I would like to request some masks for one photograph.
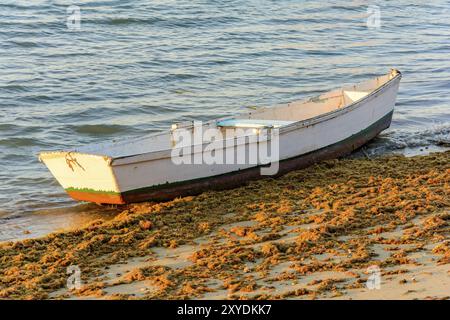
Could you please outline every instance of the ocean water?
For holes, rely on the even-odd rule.
[[[387,72],[392,67],[398,68],[404,75],[401,85],[392,126],[367,147],[367,152],[374,154],[393,152],[410,148],[435,148],[450,143],[450,1],[434,0],[412,5],[409,1],[311,1],[289,0],[265,1],[168,0],[160,1],[80,0],[76,2],[80,9],[80,28],[73,30],[74,24],[67,25],[71,1],[54,0],[1,0],[0,5],[0,240],[16,238],[25,230],[31,229],[34,236],[84,217],[88,220],[102,214],[95,205],[75,205],[36,157],[39,151],[74,147],[120,137],[137,136],[166,129],[174,122],[185,120],[204,120],[241,112],[252,106],[267,106],[299,99]]]

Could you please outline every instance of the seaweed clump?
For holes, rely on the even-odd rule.
[[[74,294],[105,296],[104,284],[97,281],[109,267],[135,257],[155,257],[155,248],[175,248],[185,245],[194,245],[189,265],[176,268],[156,265],[138,268],[127,274],[121,282],[147,281],[158,288],[142,298],[163,298],[174,299],[200,297],[217,292],[226,292],[227,297],[232,299],[314,297],[327,295],[340,296],[347,290],[360,287],[365,280],[360,271],[374,264],[384,268],[394,268],[415,262],[411,254],[425,249],[425,245],[432,244],[432,253],[439,256],[438,264],[449,264],[450,151],[409,158],[398,156],[381,157],[371,161],[360,159],[331,160],[291,173],[279,178],[256,181],[238,189],[204,193],[198,196],[182,198],[163,203],[142,203],[128,206],[111,221],[99,220],[76,230],[54,233],[42,238],[0,244],[0,298],[31,299],[49,298],[52,293],[66,286],[67,266],[78,265],[82,271],[82,281],[91,283]],[[322,272],[345,272],[348,276],[345,280],[332,278],[309,282],[303,287],[297,286],[304,278]],[[391,248],[388,257],[380,259],[373,248],[380,245]],[[280,283],[291,283],[285,290],[276,286]],[[208,239],[201,246],[196,244],[198,239]],[[130,298],[126,294],[115,298]],[[402,249],[406,244],[413,249]]]

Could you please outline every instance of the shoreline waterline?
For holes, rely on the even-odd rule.
[[[102,205],[102,206],[90,203],[81,203],[73,201],[72,205],[53,208],[48,208],[25,212],[21,214],[17,213],[6,212],[0,215],[0,242],[21,240],[39,237],[58,231],[69,231],[74,228],[77,228],[94,220],[104,218],[112,218],[128,206],[124,205]],[[450,147],[431,146],[421,147],[400,149],[397,151],[392,151],[388,154],[368,155],[365,150],[365,147],[351,154],[346,158],[364,158],[369,156],[374,158],[391,155],[402,155],[409,157],[420,155],[427,155],[433,152],[444,152],[450,149]]]

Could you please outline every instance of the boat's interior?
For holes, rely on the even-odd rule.
[[[395,70],[393,72],[367,81],[362,83],[337,89],[323,94],[305,101],[298,101],[272,108],[266,108],[227,120],[218,122],[218,126],[230,127],[234,126],[239,127],[253,127],[257,128],[264,127],[279,127],[288,125],[295,122],[302,121],[316,117],[350,105],[360,100],[390,80],[397,74]]]
[[[319,96],[306,100],[294,102],[270,108],[264,108],[234,117],[229,117],[216,121],[211,121],[203,125],[209,127],[214,126],[228,128],[279,128],[293,123],[310,119],[348,106],[357,101],[362,99],[397,75],[397,71],[393,69],[390,73],[355,85],[348,86],[325,93]],[[173,146],[173,136],[167,132],[159,134],[155,134],[143,137],[96,145],[86,146],[77,150],[79,152],[110,156],[111,157],[122,157],[171,149]],[[175,124],[171,129],[193,128],[192,122],[182,124]]]

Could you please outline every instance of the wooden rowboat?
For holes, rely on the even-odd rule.
[[[207,151],[204,142],[174,143],[174,134],[180,130],[195,132],[199,130],[216,129],[225,132],[222,140],[215,140],[225,154],[238,159],[243,151],[249,156],[252,145],[267,145],[275,141],[273,133],[276,129],[277,153],[277,176],[292,170],[305,167],[315,162],[345,155],[367,143],[390,125],[401,76],[400,71],[392,70],[387,74],[364,82],[328,92],[313,98],[268,108],[263,108],[233,117],[228,117],[206,122],[199,125],[192,122],[174,125],[166,132],[121,141],[88,146],[73,150],[40,153],[39,158],[73,199],[104,204],[121,204],[151,200],[158,201],[168,200],[180,196],[199,194],[205,190],[231,188],[262,177],[261,170],[267,162],[260,160],[255,162],[245,161],[208,162],[181,163],[174,161],[174,150],[185,156],[202,157]],[[243,136],[238,133],[241,128],[252,129],[251,133],[247,130]],[[252,139],[252,135],[266,137],[263,139]],[[261,133],[261,129],[266,129],[265,135]]]

